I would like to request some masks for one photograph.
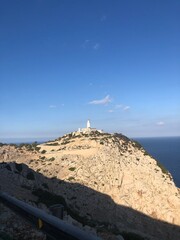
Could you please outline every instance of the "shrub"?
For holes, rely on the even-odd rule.
[[[29,190],[31,190],[31,187],[26,185],[21,185],[22,188]]]
[[[133,141],[133,147],[134,145],[137,149],[142,150],[144,151],[144,155],[146,155],[150,156],[150,154],[144,149],[140,143],[134,140]]]
[[[3,145],[7,145],[5,144],[0,142],[0,147],[5,146]]]
[[[76,179],[73,177],[69,177],[68,180],[71,181]]]
[[[13,240],[13,238],[6,233],[2,231],[0,231],[0,239],[5,240]]]
[[[44,154],[46,153],[46,150],[42,150],[41,153]]]
[[[73,167],[70,167],[69,170],[71,171],[73,171],[77,168]]]
[[[114,136],[121,140],[122,140],[128,143],[129,142],[131,141],[129,138],[120,133],[115,133]]]
[[[70,198],[70,200],[74,200],[78,198],[74,196]]]
[[[124,232],[120,234],[125,238],[123,239],[132,240],[144,240],[144,237],[141,236],[135,233],[129,232]]]
[[[22,142],[20,145],[19,143],[19,148],[21,148],[25,146],[24,142],[23,144]]]
[[[60,144],[65,145],[71,142],[69,141],[65,141]]]
[[[29,172],[27,175],[27,179],[30,180],[35,180],[35,178],[33,172]]]
[[[160,162],[156,160],[157,164],[158,167],[162,169],[161,170],[164,174],[169,175],[169,174],[168,170],[164,167],[164,165],[160,163]]]
[[[41,147],[35,147],[35,150],[38,152],[39,151]]]
[[[32,143],[31,145],[34,149],[38,144],[37,141],[36,141]]]
[[[15,163],[16,170],[17,169],[20,173],[22,170],[22,164]]]
[[[67,206],[65,199],[62,196],[56,195],[45,190],[43,190],[39,188],[33,191],[32,194],[38,197],[38,203],[40,202],[45,204],[48,208],[49,207],[55,204],[63,204],[67,211],[70,216],[78,221],[84,225],[89,225],[93,227],[95,227],[95,222],[93,221],[88,220],[86,217],[81,217],[79,214],[79,212],[74,210],[71,205]]]
[[[60,144],[56,142],[54,143],[48,143],[45,145],[50,146],[58,146]]]
[[[39,189],[37,189],[33,191],[32,194],[38,197],[38,202],[44,203],[47,207],[50,207],[51,205],[58,204],[63,204],[66,208],[66,203],[63,197],[56,195],[45,190]]]
[[[48,183],[43,183],[42,186],[47,189],[49,189],[48,185],[46,184]]]
[[[143,149],[142,145],[138,142],[134,140],[133,141],[133,145],[137,148],[141,150],[142,149]]]
[[[12,171],[11,167],[8,165],[4,166],[8,169],[6,170]]]

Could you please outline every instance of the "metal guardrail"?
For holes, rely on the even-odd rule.
[[[35,225],[49,236],[54,239],[69,240],[99,240],[101,239],[97,237],[87,233],[80,229],[72,225],[66,223],[58,218],[48,214],[43,211],[13,197],[9,195],[4,192],[0,191],[0,199],[3,203],[14,211],[15,211],[23,217],[25,218]]]

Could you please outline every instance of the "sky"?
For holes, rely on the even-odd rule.
[[[179,0],[63,0],[1,0],[0,19],[0,139],[9,138],[54,138],[86,126],[86,120],[90,119],[92,127],[112,133],[117,132],[130,137],[180,136],[180,4]]]

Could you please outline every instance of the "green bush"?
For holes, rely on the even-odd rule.
[[[34,142],[30,145],[33,145],[31,146],[35,148],[38,144],[36,140],[35,142]]]
[[[164,174],[169,175],[169,174],[168,170],[164,167],[164,165],[160,163],[160,162],[156,160],[157,164],[158,167],[162,169],[161,170]]]
[[[125,141],[127,143],[131,141],[129,138],[120,133],[115,133],[114,136],[121,140]]]
[[[0,147],[5,146],[3,145],[8,145],[0,142]]]
[[[46,153],[46,150],[42,150],[41,153],[44,154]]]
[[[140,150],[144,149],[143,148],[141,144],[137,141],[133,140],[133,145]]]
[[[37,151],[39,151],[41,147],[35,147],[35,151],[39,152]]]
[[[54,143],[48,143],[45,145],[50,146],[58,146],[60,144],[56,142]]]
[[[69,170],[71,171],[73,171],[77,168],[73,167],[70,167]]]
[[[71,142],[69,141],[65,141],[61,143],[61,145],[65,145]]]

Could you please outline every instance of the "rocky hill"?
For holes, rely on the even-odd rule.
[[[174,184],[171,174],[159,163],[154,159],[137,143],[120,134],[112,134],[93,132],[86,134],[76,132],[65,135],[53,141],[38,145],[24,145],[18,146],[2,145],[0,148],[0,181],[1,189],[19,198],[27,201],[33,204],[39,204],[44,206],[44,210],[47,211],[50,204],[55,200],[63,203],[66,207],[69,216],[77,220],[76,224],[80,224],[85,225],[104,239],[115,239],[114,237],[120,234],[126,239],[164,239],[175,240],[180,239],[180,193],[178,188]]]

